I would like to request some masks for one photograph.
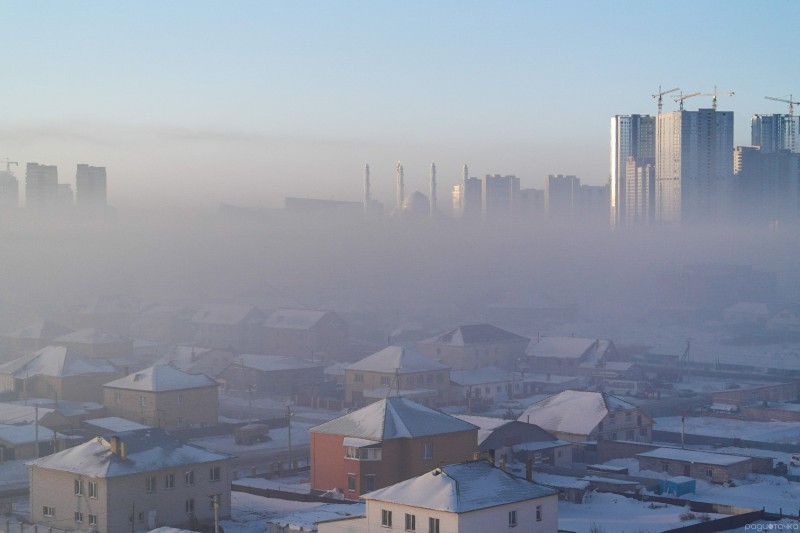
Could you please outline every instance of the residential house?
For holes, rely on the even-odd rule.
[[[50,320],[41,320],[23,328],[2,336],[2,342],[5,347],[16,354],[23,354],[39,350],[51,344],[53,339],[62,335],[72,332],[73,330]]]
[[[76,330],[86,328],[96,328],[118,336],[127,337],[132,323],[140,312],[141,304],[137,298],[127,295],[119,294],[117,295],[101,295],[84,304],[72,306],[66,309],[63,318],[64,324]]]
[[[29,462],[30,496],[30,519],[41,528],[52,527],[56,530],[92,530],[101,533],[148,530],[163,526],[184,527],[196,531],[203,524],[213,523],[215,503],[220,517],[230,517],[230,455],[181,442],[162,429],[150,428],[97,437],[78,446]]]
[[[36,458],[53,453],[58,447],[63,446],[63,436],[46,427],[41,426],[37,427],[35,423],[16,423],[14,424],[0,424],[0,463],[5,461]]]
[[[637,406],[606,393],[596,392],[567,390],[533,404],[518,417],[519,421],[538,425],[543,429],[561,439],[575,443],[604,440],[624,440],[640,442],[652,442],[652,428],[654,421]]]
[[[449,367],[414,350],[400,346],[389,346],[345,368],[345,403],[350,406],[359,407],[386,397],[391,394],[406,396],[429,406],[444,405],[448,399],[450,386],[449,377]]]
[[[82,420],[104,416],[105,408],[101,403],[93,402],[78,402],[48,398],[32,398],[25,400],[18,400],[7,403],[0,403],[0,423],[14,424],[19,423],[33,423],[38,413],[39,425],[60,433],[73,434],[81,428]]]
[[[130,357],[133,353],[133,345],[131,341],[114,334],[101,331],[95,328],[85,328],[63,335],[53,339],[52,345],[68,347],[81,353],[88,357],[98,357],[112,359]]]
[[[348,354],[349,334],[349,325],[338,314],[332,311],[305,309],[278,309],[269,315],[264,324],[264,353],[307,358],[338,359]]]
[[[216,379],[222,372],[228,368],[235,358],[235,354],[229,351],[217,349],[181,345],[176,347],[173,352],[162,358],[160,362],[173,364],[176,367],[186,372],[193,374],[204,374]]]
[[[572,463],[572,444],[559,439],[536,425],[512,420],[478,416],[457,415],[458,418],[479,427],[478,436],[478,453],[487,454],[495,466],[509,465],[513,462],[525,464],[530,460],[533,465],[544,465],[562,467],[569,467]]]
[[[143,339],[168,344],[187,342],[193,340],[193,329],[190,321],[196,312],[188,307],[156,304],[148,307],[141,311],[131,324],[130,335],[133,338]]]
[[[736,479],[746,479],[753,471],[753,458],[745,456],[725,454],[676,448],[663,447],[650,451],[636,454],[639,464],[639,470],[647,470],[662,473],[669,476],[685,476],[714,483],[724,483]]]
[[[191,320],[195,342],[201,346],[248,353],[264,353],[263,326],[266,315],[257,307],[250,305],[224,304],[210,304],[204,306],[195,313]]]
[[[203,374],[188,374],[168,364],[159,364],[105,384],[103,400],[106,407],[108,416],[117,416],[146,425],[170,430],[191,427],[217,425],[219,414],[218,383],[213,379]]]
[[[795,334],[800,332],[800,305],[793,305],[781,309],[770,316],[766,321],[765,325],[768,330],[776,332],[789,333]]]
[[[527,367],[530,371],[542,374],[548,374],[574,376],[578,375],[590,377],[597,372],[603,372],[607,362],[615,361],[618,357],[616,348],[611,340],[573,337],[541,337],[532,340],[526,349]]]
[[[454,417],[424,406],[403,397],[390,397],[310,429],[311,489],[319,493],[338,489],[346,499],[355,500],[365,493],[421,474],[435,466],[472,459],[477,449],[477,427]]]
[[[348,532],[379,533],[391,529],[406,531],[426,531],[430,533],[524,531],[534,533],[558,533],[558,493],[555,489],[509,474],[481,460],[440,466],[414,478],[365,494],[366,512],[363,518],[347,518],[318,523],[319,533],[343,533]]]
[[[48,346],[38,351],[21,357],[0,366],[0,390],[15,391],[20,398],[38,397],[81,402],[101,402],[103,397],[102,385],[119,377],[123,374],[106,359],[85,356],[73,349],[62,346]]]
[[[497,366],[511,370],[515,370],[525,354],[525,348],[531,340],[489,324],[478,324],[461,326],[442,334],[417,342],[416,347],[419,352],[438,360],[455,370],[480,368],[486,366]]]
[[[324,364],[320,361],[311,361],[293,357],[249,354],[242,354],[234,358],[225,370],[219,374],[218,379],[224,383],[227,390],[245,391],[261,397],[270,396],[292,396],[297,393],[297,388],[302,385],[320,383],[324,381]]]

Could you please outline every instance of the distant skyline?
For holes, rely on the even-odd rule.
[[[659,88],[679,87],[685,92],[735,91],[734,97],[719,97],[718,108],[735,112],[735,145],[750,145],[750,115],[787,112],[787,106],[763,96],[799,98],[795,35],[800,3],[793,1],[678,2],[416,2],[240,2],[178,1],[166,3],[38,2],[8,1],[0,7],[5,26],[2,34],[4,82],[0,88],[0,156],[21,163],[14,171],[23,184],[25,162],[58,165],[60,181],[74,183],[77,163],[108,167],[108,202],[116,207],[232,204],[280,207],[285,195],[360,201],[364,163],[370,163],[373,197],[392,206],[395,162],[403,161],[407,193],[428,191],[429,163],[436,161],[440,203],[445,206],[466,162],[472,175],[517,174],[523,187],[543,188],[547,174],[576,174],[585,185],[605,185],[609,167],[609,118],[616,114],[656,114],[656,102],[650,95]],[[686,101],[686,110],[711,106],[711,97],[699,96]],[[672,98],[666,98],[664,111],[678,109]]]

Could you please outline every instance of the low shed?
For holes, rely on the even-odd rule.
[[[647,470],[669,474],[673,476],[684,476],[716,483],[725,483],[733,479],[743,479],[753,472],[753,461],[751,457],[675,448],[663,447],[636,455],[640,470]]]

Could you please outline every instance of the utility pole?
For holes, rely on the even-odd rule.
[[[35,430],[36,452],[36,456],[37,460],[40,456],[39,435],[39,424],[38,403],[33,407],[35,407]]]
[[[291,418],[294,414],[291,409],[291,405],[287,405],[286,410],[286,415],[288,431],[288,451],[289,469],[293,468],[292,467],[292,451],[291,428]]]

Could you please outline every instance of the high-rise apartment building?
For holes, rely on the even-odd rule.
[[[626,163],[626,183],[625,188],[626,192],[625,205],[625,225],[634,225],[649,224],[653,222],[655,199],[655,168],[652,162],[641,163],[634,157],[629,157]]]
[[[800,153],[800,142],[796,139],[800,132],[800,116],[796,116],[784,114],[760,115],[752,115],[751,124],[751,144],[760,148],[762,154],[774,153],[780,150],[788,150],[795,153]]]
[[[581,188],[580,179],[572,175],[549,175],[546,184],[546,191],[545,196],[547,217],[551,219],[558,218],[572,218],[578,212],[578,208],[580,204],[580,190]]]
[[[612,227],[629,222],[631,220],[626,214],[627,201],[628,195],[626,190],[627,182],[627,168],[628,158],[633,157],[640,166],[652,165],[655,157],[655,117],[644,115],[632,114],[634,115],[616,115],[611,118],[610,129],[610,169],[609,188],[610,220]]]
[[[53,165],[41,165],[35,162],[27,163],[25,188],[26,198],[26,207],[36,209],[47,208],[51,208],[58,204],[60,191],[59,190],[57,166]]]
[[[710,109],[701,109],[697,111],[677,111],[659,114],[656,120],[655,187],[655,218],[658,223],[702,222],[716,220],[724,214],[727,196],[727,189],[733,174],[733,112]]]
[[[482,183],[483,213],[484,219],[491,220],[510,217],[518,208],[520,185],[520,180],[516,176],[510,175],[505,176],[497,174],[493,175],[486,174]]]
[[[739,146],[734,149],[734,185],[732,192],[732,200],[737,216],[737,220],[760,223],[771,223],[785,221],[796,222],[800,214],[800,154],[784,150],[764,153],[759,147],[745,147]]]
[[[100,208],[107,206],[107,190],[106,167],[96,167],[85,164],[78,164],[76,175],[76,189],[75,202],[77,207],[82,208]]]

